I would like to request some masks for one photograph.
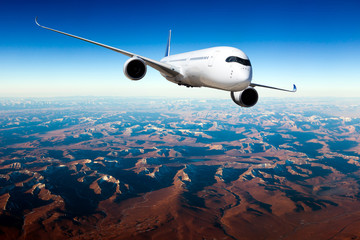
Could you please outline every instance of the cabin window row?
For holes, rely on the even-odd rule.
[[[190,60],[201,60],[210,58],[207,56],[205,57],[198,57],[190,58]]]
[[[170,62],[177,62],[182,61],[186,61],[186,59],[176,59],[174,60],[170,60]]]

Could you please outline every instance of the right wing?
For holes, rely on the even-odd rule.
[[[62,34],[75,38],[94,44],[111,50],[125,55],[129,57],[136,57],[140,58],[148,65],[169,77],[174,77],[180,74],[179,70],[175,67],[171,65],[160,62],[149,58],[145,57],[126,51],[116,48],[103,44],[90,40],[70,34],[60,31],[53,29],[41,25],[37,22],[38,17],[35,18],[35,23],[40,27],[49,30]]]
[[[262,87],[272,89],[283,91],[290,92],[296,92],[297,90],[296,86],[297,85],[293,84],[293,88],[294,89],[290,90],[279,88],[274,87],[270,86],[262,85],[254,83],[250,83],[250,86],[255,87]]]

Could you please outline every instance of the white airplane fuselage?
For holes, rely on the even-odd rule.
[[[215,47],[206,49],[168,56],[163,58],[160,62],[177,67],[181,74],[175,77],[169,77],[164,74],[162,74],[166,79],[177,84],[192,87],[207,87],[230,91],[241,91],[249,87],[252,79],[252,67],[250,66],[243,65],[237,62],[225,62],[228,57],[233,56],[248,60],[248,58],[244,52],[236,48],[230,47]]]

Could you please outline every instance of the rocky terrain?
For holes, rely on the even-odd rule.
[[[356,239],[360,238],[360,105],[358,100],[346,99],[311,99],[306,101],[283,99],[263,99],[261,103],[250,109],[239,108],[227,100],[180,100],[107,98],[65,98],[61,99],[0,99],[0,239]]]

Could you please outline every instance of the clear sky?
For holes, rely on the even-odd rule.
[[[189,89],[167,82],[157,71],[149,69],[145,78],[139,81],[131,81],[123,75],[123,65],[127,57],[112,51],[78,40],[39,28],[34,24],[34,19],[37,15],[41,24],[158,60],[163,57],[169,28],[173,31],[171,50],[172,54],[216,46],[232,46],[243,50],[249,57],[253,65],[254,75],[253,82],[288,88],[295,82],[299,90],[296,94],[287,93],[263,89],[258,89],[260,96],[273,96],[296,97],[313,96],[360,97],[360,1],[335,0],[319,1],[313,0],[259,1],[230,1],[226,0],[188,1],[76,1],[58,0],[36,1],[0,0],[0,97],[57,96],[161,96],[220,98],[228,98],[229,94],[220,90],[206,89]]]

